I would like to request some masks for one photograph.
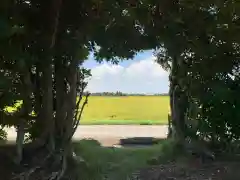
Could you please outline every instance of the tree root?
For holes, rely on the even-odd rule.
[[[71,155],[64,150],[52,153],[50,152],[47,153],[42,150],[41,152],[33,156],[37,156],[38,157],[30,160],[32,161],[30,161],[20,165],[25,167],[24,168],[21,172],[19,172],[15,173],[11,179],[12,180],[62,180],[62,179],[66,180],[70,179],[72,180],[73,179],[68,176],[75,176],[76,172],[68,172],[68,170],[72,171],[72,166],[77,167],[81,164],[82,165],[83,163],[86,167],[88,166],[84,159],[78,156],[74,153]],[[43,156],[41,153],[44,153],[44,159]]]
[[[12,177],[12,180],[58,180],[62,179],[66,171],[67,167],[67,160],[66,153],[60,152],[62,153],[48,153],[43,160],[40,158],[34,159],[41,163],[34,163],[28,162],[30,163],[26,165],[25,170],[24,170],[21,172],[14,175],[14,177]]]

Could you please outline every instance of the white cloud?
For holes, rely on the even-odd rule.
[[[118,91],[130,93],[164,93],[168,92],[169,87],[168,73],[161,68],[154,60],[153,56],[147,59],[136,61],[131,64],[127,67],[119,65],[114,65],[107,63],[101,64],[91,69],[92,75],[89,81],[88,87],[87,89],[91,92],[101,92],[105,91],[110,92],[114,92]]]

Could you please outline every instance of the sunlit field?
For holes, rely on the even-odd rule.
[[[154,124],[167,124],[167,117],[169,110],[169,96],[124,96],[120,97],[98,96],[90,96],[88,103],[85,107],[80,124],[99,125],[110,124],[108,125],[139,124],[143,125]],[[8,107],[5,109],[9,112],[14,112],[17,106],[21,106],[21,101],[15,105],[16,107]]]
[[[119,97],[97,96],[89,96],[89,102],[84,111],[81,122],[83,124],[167,124],[167,115],[169,111],[169,96],[125,96]]]

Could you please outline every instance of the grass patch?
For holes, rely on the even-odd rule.
[[[172,147],[170,142],[166,140],[161,141],[161,144],[156,145],[148,147],[140,148],[127,147],[125,148],[112,148],[102,147],[97,141],[93,140],[83,140],[79,142],[75,142],[75,149],[77,154],[84,158],[88,165],[88,168],[84,169],[85,168],[79,168],[83,179],[90,180],[100,180],[104,176],[109,178],[107,179],[120,180],[125,180],[132,173],[137,170],[141,168],[150,166],[149,161],[153,158],[160,157],[161,161],[165,161],[174,154],[170,147]]]

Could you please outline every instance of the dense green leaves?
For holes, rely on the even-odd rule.
[[[165,31],[165,35],[159,31],[160,37],[164,37],[161,41],[165,50],[164,54],[162,51],[157,52],[158,63],[167,69],[171,68],[171,79],[175,79],[172,89],[178,84],[184,92],[188,95],[188,110],[184,113],[187,117],[185,121],[197,120],[198,127],[194,133],[200,133],[204,138],[226,143],[240,138],[240,133],[238,129],[240,124],[239,117],[239,99],[237,95],[239,91],[239,73],[240,61],[239,46],[240,42],[239,33],[235,30],[239,29],[240,16],[238,12],[240,4],[238,1],[186,1],[182,0],[177,3],[178,11],[174,11],[171,15],[165,17],[168,21],[168,26],[170,31]],[[191,114],[189,110],[194,106],[197,107],[196,112]],[[173,68],[174,58],[177,59],[176,67],[178,67],[177,71]],[[176,21],[173,19],[179,19]]]

